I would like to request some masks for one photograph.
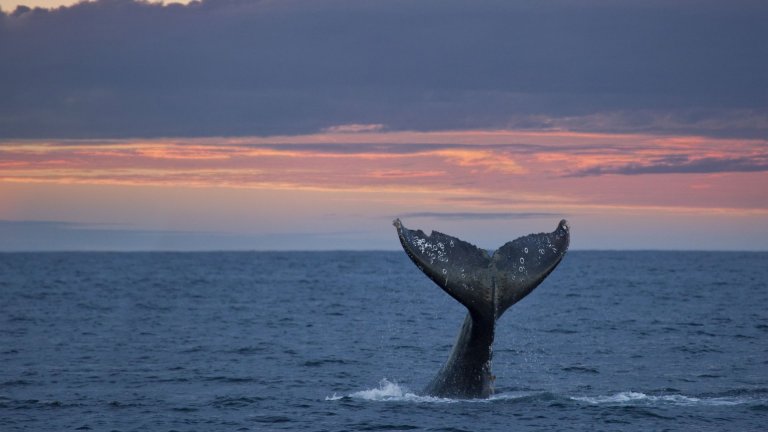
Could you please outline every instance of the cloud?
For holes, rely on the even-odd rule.
[[[655,160],[645,163],[641,162],[615,166],[596,166],[567,174],[566,177],[577,177],[596,176],[613,174],[624,175],[663,174],[697,174],[730,173],[768,172],[768,153],[759,156],[741,157],[714,157],[696,158],[680,155]]]
[[[384,129],[384,124],[347,124],[343,125],[332,126],[324,129],[323,128],[323,132],[330,133],[352,133],[371,132],[375,132]]]
[[[152,185],[201,187],[216,186],[250,188],[353,191],[427,190],[451,196],[473,194],[476,201],[491,203],[506,195],[501,201],[563,201],[566,194],[559,192],[564,185],[555,185],[556,179],[599,177],[606,175],[752,173],[768,171],[768,156],[765,152],[766,141],[646,135],[586,134],[561,132],[475,131],[431,132],[322,132],[317,134],[272,137],[94,140],[6,140],[0,148],[0,181],[26,183]]]
[[[52,10],[35,9],[0,15],[0,137],[132,137],[264,135],[309,133],[322,130],[355,133],[386,125],[387,130],[434,130],[480,128],[564,128],[584,131],[697,133],[726,136],[764,136],[768,130],[768,57],[764,51],[768,30],[764,24],[768,4],[760,1],[606,2],[601,0],[533,2],[495,0],[355,1],[278,1],[208,0],[179,6],[124,0],[100,0]]]

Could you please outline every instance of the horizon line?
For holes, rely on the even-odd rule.
[[[88,253],[177,253],[181,254],[188,253],[192,254],[197,253],[328,253],[338,252],[361,253],[381,253],[404,252],[400,249],[287,249],[283,250],[277,249],[159,249],[152,250],[146,249],[40,249],[0,250],[0,254],[26,254],[71,253],[75,254]],[[700,252],[725,253],[768,253],[768,249],[676,249],[672,248],[668,249],[661,248],[657,249],[652,248],[632,249],[589,248],[568,249],[568,252],[663,252],[679,253]],[[484,249],[493,252],[494,250]]]

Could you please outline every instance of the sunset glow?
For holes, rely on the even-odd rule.
[[[196,1],[35,0],[0,4],[0,250],[398,249],[390,221],[399,216],[408,227],[445,231],[490,249],[521,234],[552,230],[562,217],[572,224],[574,249],[768,249],[768,68],[766,2],[568,1],[426,0],[414,2],[200,0]]]
[[[30,210],[32,197],[12,192],[25,188],[54,191],[60,188],[90,190],[89,210],[126,224],[120,214],[109,214],[115,191],[133,188],[162,191],[185,189],[184,198],[153,204],[152,210],[177,215],[180,199],[184,208],[219,200],[216,196],[229,196],[218,209],[205,210],[211,217],[209,221],[191,223],[183,218],[173,225],[174,229],[262,232],[247,222],[253,213],[240,214],[236,225],[222,214],[243,196],[259,196],[258,209],[269,208],[275,219],[269,225],[282,226],[295,210],[288,196],[313,197],[313,206],[301,209],[305,221],[282,227],[286,231],[302,231],[310,220],[337,213],[340,201],[365,202],[350,213],[365,219],[384,219],[406,214],[430,215],[433,224],[445,224],[457,210],[476,218],[485,215],[544,214],[553,220],[561,216],[578,220],[596,214],[616,221],[640,218],[647,220],[667,219],[718,220],[724,216],[763,221],[768,217],[768,189],[759,186],[768,184],[768,142],[761,140],[740,140],[691,137],[569,133],[561,131],[474,130],[439,132],[388,132],[356,126],[298,136],[86,141],[5,141],[0,149],[0,184],[6,198],[0,211],[2,220],[45,219],[89,221],[87,217],[69,214],[47,215]],[[149,228],[168,229],[168,225],[156,224]]]

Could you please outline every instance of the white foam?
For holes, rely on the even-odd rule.
[[[539,397],[549,393],[526,391],[514,391],[495,394],[486,399],[455,399],[421,395],[413,393],[406,387],[385,378],[379,382],[378,387],[351,393],[347,395],[334,394],[325,398],[326,401],[336,401],[347,398],[369,401],[428,403],[455,403],[462,402],[483,403],[516,400]],[[627,391],[609,395],[587,396],[569,396],[570,400],[596,405],[634,405],[647,406],[662,405],[685,406],[730,406],[755,403],[762,401],[749,398],[729,398],[725,397],[711,398],[699,398],[679,394],[659,395],[649,395],[641,392]]]
[[[423,395],[419,395],[412,392],[406,387],[385,378],[379,382],[379,387],[355,392],[348,395],[342,395],[334,394],[325,398],[326,401],[335,401],[347,398],[357,399],[371,401],[385,401],[404,402],[427,403],[487,403],[495,401],[505,401],[523,399],[537,396],[542,392],[518,391],[499,393],[492,395],[487,399],[461,399],[445,398]]]
[[[736,405],[753,402],[752,400],[729,398],[699,398],[676,394],[670,395],[649,395],[639,392],[627,391],[629,392],[622,392],[607,396],[597,396],[591,397],[587,396],[573,397],[569,398],[573,400],[595,404],[623,404],[627,405],[638,404],[658,404],[681,405],[700,405],[721,406]]]
[[[456,402],[458,400],[428,396],[418,395],[409,391],[406,386],[402,386],[385,378],[379,382],[379,386],[376,388],[355,392],[345,396],[334,395],[326,398],[329,401],[339,400],[346,397],[371,401],[398,401],[424,403],[437,403]]]
[[[536,397],[545,394],[541,392],[523,391],[509,391],[511,392],[497,393],[492,395],[486,400],[491,401],[502,401],[515,400]],[[483,401],[483,399],[478,399],[478,401]]]

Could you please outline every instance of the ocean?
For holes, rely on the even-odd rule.
[[[465,315],[465,309],[424,276],[401,252],[0,253],[0,431],[96,430],[101,431],[447,431],[658,430],[737,431],[765,430],[768,424],[768,253],[570,251],[557,269],[533,293],[507,311],[498,323],[493,362],[496,394],[488,400],[451,400],[421,395],[420,391],[446,360]]]

